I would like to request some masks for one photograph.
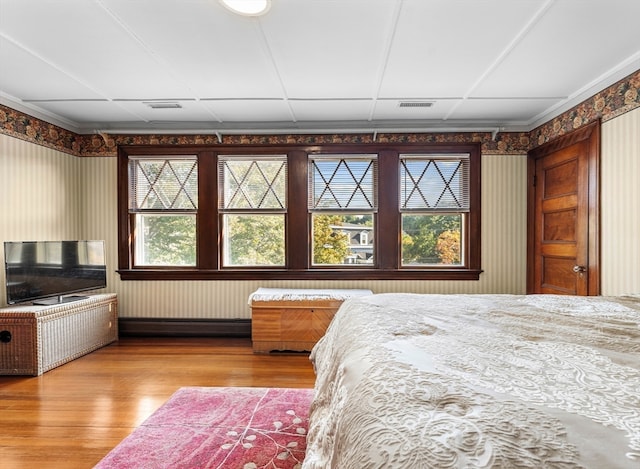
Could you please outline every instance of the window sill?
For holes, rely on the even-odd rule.
[[[150,281],[161,280],[462,280],[466,281],[478,280],[483,270],[469,269],[397,270],[367,270],[361,269],[339,270],[332,269],[300,270],[226,270],[222,271],[189,269],[178,270],[168,269],[118,269],[121,280],[127,281],[136,280]]]

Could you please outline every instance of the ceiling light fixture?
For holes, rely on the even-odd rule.
[[[271,0],[220,0],[221,4],[234,13],[246,16],[257,16],[265,14],[270,8],[271,4]]]

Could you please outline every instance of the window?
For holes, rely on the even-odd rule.
[[[196,156],[179,157],[174,155],[170,158],[130,158],[129,163],[129,209],[130,221],[135,238],[135,245],[133,262],[134,266],[196,266],[196,217],[198,205],[198,169]]]
[[[312,266],[331,265],[370,265],[374,263],[375,249],[373,244],[362,243],[360,236],[363,226],[374,231],[374,216],[377,210],[378,179],[377,174],[377,155],[314,155],[309,158],[309,178],[308,205],[312,222]]]
[[[238,157],[220,156],[218,160],[219,170],[219,211],[222,216],[222,267],[259,266],[285,266],[285,228],[287,176],[287,165],[286,156],[275,157],[243,156]]]
[[[402,233],[401,266],[462,265],[465,259],[462,251],[466,218],[469,211],[469,154],[461,155],[400,155],[400,205]]]
[[[207,279],[447,279],[478,280],[480,269],[480,144],[442,145],[399,144],[395,145],[291,145],[226,145],[190,147],[186,156],[181,146],[124,146],[119,148],[119,272],[122,279],[172,280]]]

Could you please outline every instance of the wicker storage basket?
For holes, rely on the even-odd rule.
[[[36,376],[117,340],[117,296],[113,294],[90,295],[87,299],[51,306],[13,306],[0,309],[0,375],[31,375]]]

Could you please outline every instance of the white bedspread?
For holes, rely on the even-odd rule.
[[[311,410],[305,469],[432,468],[517,468],[640,468],[640,297],[569,297],[557,296],[380,294],[349,299],[342,306],[325,334],[310,355],[317,373],[316,394]]]

